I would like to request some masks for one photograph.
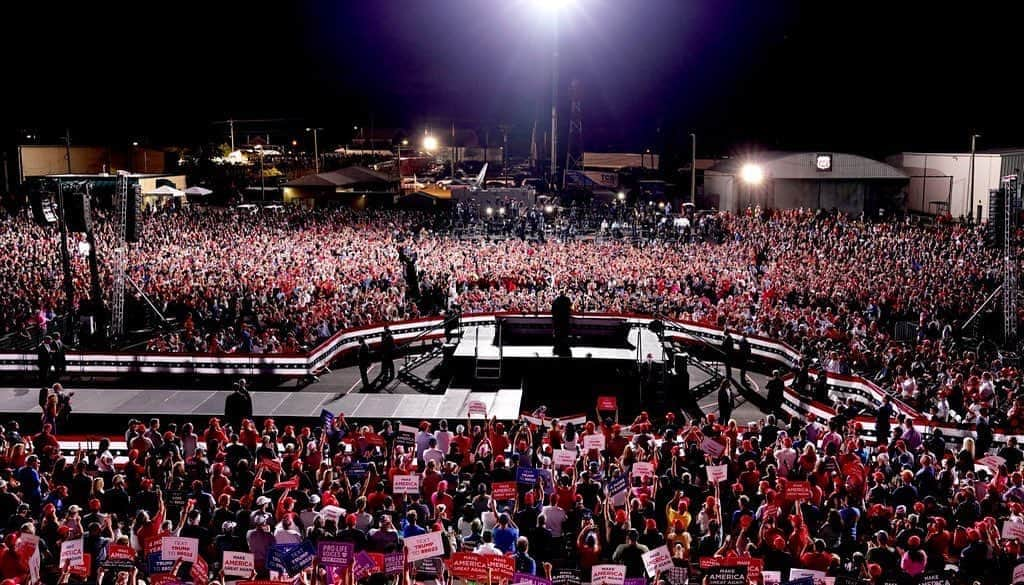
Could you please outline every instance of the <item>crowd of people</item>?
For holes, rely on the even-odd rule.
[[[466,564],[485,563],[488,555],[502,556],[515,573],[494,581],[546,583],[590,582],[596,565],[624,565],[625,578],[652,583],[698,583],[716,566],[745,566],[754,585],[811,575],[816,581],[871,584],[916,583],[925,578],[952,583],[1009,583],[1013,567],[1024,558],[1024,478],[1019,468],[1024,454],[1013,441],[1001,448],[995,464],[972,438],[953,448],[935,437],[915,442],[895,419],[895,433],[869,445],[841,425],[769,415],[746,427],[711,416],[692,421],[672,412],[655,418],[644,412],[630,422],[598,417],[573,421],[524,416],[519,420],[424,421],[412,430],[399,421],[356,425],[337,412],[314,427],[278,426],[274,419],[209,420],[207,428],[132,420],[123,436],[128,457],[115,458],[110,438],[65,458],[49,423],[36,435],[25,434],[13,423],[2,430],[0,457],[0,572],[5,583],[113,583],[222,582],[228,553],[250,553],[251,572],[236,578],[330,583],[443,582],[465,577]],[[325,563],[280,561],[289,550],[320,551],[324,543],[350,543],[349,562],[336,573]],[[164,538],[194,539],[197,558],[164,563]],[[418,560],[407,545],[434,533],[441,545]],[[374,570],[354,573],[360,552],[378,554]],[[404,552],[398,570],[385,569],[378,559]],[[651,564],[662,553],[665,564]]]

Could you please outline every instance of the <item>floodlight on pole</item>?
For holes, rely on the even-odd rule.
[[[747,163],[742,166],[740,173],[741,180],[748,185],[760,185],[764,180],[764,170],[760,165],[752,163]]]
[[[433,152],[437,150],[439,146],[439,141],[435,136],[427,134],[429,135],[424,136],[422,145],[424,149],[428,152]]]
[[[622,191],[617,192],[617,197],[619,201],[624,201],[626,198],[626,193]]]

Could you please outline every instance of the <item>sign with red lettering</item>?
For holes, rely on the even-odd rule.
[[[606,445],[605,436],[599,433],[597,434],[585,435],[583,438],[583,448],[588,451],[594,450],[599,451],[603,451]]]
[[[190,575],[196,585],[205,585],[208,583],[209,573],[208,565],[200,555],[193,564],[190,570]]]
[[[405,539],[405,547],[408,553],[407,562],[412,563],[424,559],[442,556],[444,552],[442,539],[444,535],[440,532],[432,532],[422,535],[409,537]]]
[[[493,555],[485,555],[469,552],[458,552],[453,554],[450,558],[446,560],[446,565],[451,575],[457,578],[480,582],[488,581],[487,566],[483,557]]]
[[[226,576],[251,577],[255,568],[254,557],[253,553],[229,551],[224,551],[223,555],[222,570]]]
[[[395,475],[393,478],[393,494],[419,494],[419,475]]]
[[[613,411],[617,410],[617,400],[615,396],[599,396],[597,399],[597,409],[603,411]]]
[[[163,537],[161,544],[161,556],[163,561],[171,561],[182,560],[186,562],[195,562],[198,556],[198,539],[182,537]]]

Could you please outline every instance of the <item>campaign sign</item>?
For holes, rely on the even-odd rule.
[[[446,560],[446,565],[451,575],[457,578],[473,581],[487,581],[487,568],[483,557],[492,555],[485,555],[469,552],[457,552],[452,554],[450,558]]]
[[[88,576],[91,570],[92,564],[92,556],[88,553],[83,553],[80,563],[72,563],[68,569],[71,575],[84,578]]]
[[[747,570],[747,566],[714,566],[708,568],[704,571],[706,585],[747,585],[748,579]]]
[[[632,466],[632,476],[650,476],[654,474],[654,468],[653,463],[649,462],[635,462]]]
[[[587,435],[583,437],[583,446],[585,450],[590,451],[590,450],[603,451],[606,445],[604,434],[594,434],[592,435]]]
[[[607,490],[608,496],[612,499],[612,503],[617,506],[625,504],[626,498],[626,493],[628,485],[628,478],[624,475],[619,475],[611,480],[607,485]]]
[[[664,573],[664,577],[666,578],[670,585],[687,585],[689,578],[689,570],[685,567],[677,567],[673,566]]]
[[[61,545],[59,563],[62,568],[68,561],[73,566],[83,564],[83,538],[64,541]]]
[[[769,571],[767,570],[762,572],[763,578],[763,585],[782,585],[781,571]]]
[[[516,572],[513,576],[512,581],[513,585],[552,585],[552,581],[534,575]]]
[[[184,508],[187,503],[189,493],[187,490],[168,490],[163,493],[163,499],[166,506],[181,509],[179,508]]]
[[[671,555],[666,545],[663,545],[643,554],[642,558],[647,572],[650,577],[653,577],[657,574],[673,566]]]
[[[353,576],[357,581],[377,572],[377,566],[373,558],[365,551],[361,551],[353,557],[353,563],[352,568]]]
[[[323,428],[325,429],[329,429],[332,427],[335,417],[331,412],[325,409],[322,409],[320,416]]]
[[[594,565],[592,568],[592,577],[591,581],[592,585],[623,585],[625,578],[625,565],[618,565],[605,564],[601,565]]]
[[[565,568],[561,568],[557,569],[554,569],[551,580],[553,585],[581,585],[581,575],[579,569]]]
[[[336,525],[339,525],[341,517],[346,513],[345,509],[331,505],[322,507],[321,511],[326,521],[334,521]]]
[[[599,396],[597,399],[597,409],[603,411],[612,411],[617,410],[617,400],[615,396]]]
[[[393,478],[393,494],[419,494],[419,475],[395,475]]]
[[[133,568],[135,559],[135,550],[129,545],[121,545],[110,543],[107,549],[107,557],[103,564],[103,568],[114,570],[129,570]]]
[[[148,575],[153,575],[170,572],[176,561],[163,559],[160,551],[158,548],[156,552],[151,552],[146,556],[147,568]],[[154,539],[158,544],[160,539]]]
[[[326,541],[319,541],[317,547],[317,556],[321,564],[342,567],[348,567],[352,562],[354,550],[354,545],[350,542]]]
[[[721,457],[725,450],[725,445],[711,438],[705,438],[700,445],[703,452],[713,458]]]
[[[496,482],[492,484],[492,497],[496,500],[500,501],[505,500],[511,500],[517,498],[517,486],[516,482]]]
[[[537,479],[536,468],[518,467],[516,470],[516,482],[521,484],[532,485],[536,485]]]
[[[186,562],[195,562],[198,555],[198,539],[182,537],[163,537],[161,541],[161,556],[163,560],[172,561],[182,560]]]
[[[540,481],[543,492],[549,496],[555,493],[553,477],[551,471],[547,469],[536,469],[536,474]]]
[[[311,565],[316,557],[316,550],[312,542],[305,539],[302,543],[295,545],[290,545],[284,552],[283,556],[285,566],[289,575],[295,575]]]
[[[918,576],[918,585],[951,585],[948,576],[942,571],[925,571]]]
[[[723,464],[721,465],[707,466],[706,469],[708,481],[711,483],[717,483],[728,480],[728,464]]]
[[[638,577],[640,578],[627,578],[623,580],[623,585],[648,585],[648,578]]]
[[[515,571],[515,557],[507,555],[482,555],[487,569],[490,571],[493,580],[502,581],[510,580],[513,576]]]
[[[443,534],[440,532],[432,532],[426,534],[410,537],[405,539],[405,545],[408,555],[408,562],[414,562],[424,559],[442,556],[444,552],[442,540]]]
[[[229,551],[223,551],[222,569],[223,573],[228,576],[250,577],[255,569],[254,557],[253,553]]]
[[[764,564],[764,560],[760,558],[744,557],[703,557],[699,559],[699,565],[702,570],[706,570],[712,567],[723,566],[741,566],[746,567],[749,580],[753,583],[759,583],[763,570]]]
[[[555,449],[553,453],[553,462],[555,467],[572,466],[575,464],[577,455],[575,451],[564,449]]]
[[[390,575],[400,574],[404,570],[405,562],[405,554],[402,550],[397,552],[385,553],[383,565],[385,574]]]
[[[790,481],[786,483],[784,494],[784,498],[788,501],[806,500],[811,498],[812,494],[811,486],[808,481]]]
[[[404,425],[400,425],[395,437],[395,444],[404,447],[411,447],[415,446],[415,436],[417,428]]]
[[[192,578],[195,585],[206,585],[209,580],[209,567],[205,560],[200,555],[193,564],[189,573]]]
[[[20,560],[27,564],[30,558],[33,557],[38,549],[39,537],[28,533],[20,533],[15,544],[15,552]],[[131,550],[130,546],[124,545],[124,548]],[[111,547],[116,545],[110,545]]]
[[[823,584],[826,577],[826,572],[821,571],[797,568],[792,568],[790,571],[790,582],[806,578],[810,578],[817,585]]]

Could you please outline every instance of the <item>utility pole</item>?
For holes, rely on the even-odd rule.
[[[455,138],[456,136],[454,122],[453,120],[451,123],[451,139],[450,143],[451,147],[451,162],[450,160],[451,168],[451,180],[455,181],[456,151]],[[451,190],[451,184],[449,184],[449,190]]]
[[[554,187],[557,175],[558,137],[558,70],[559,62],[558,39],[558,11],[552,11],[553,31],[552,62],[552,94],[551,127],[550,182]]]
[[[969,182],[968,186],[969,196],[968,219],[968,223],[974,223],[974,193],[975,171],[976,140],[980,135],[980,134],[972,133],[971,138],[971,146],[969,170]]]
[[[314,140],[315,171],[316,174],[319,174],[319,168],[318,139],[318,131],[323,129],[321,128],[306,128],[306,132],[312,132]]]
[[[233,118],[228,120],[229,125],[230,139],[231,152],[235,152],[235,135],[234,122]]]
[[[696,164],[696,133],[690,133],[691,141],[691,167],[690,188],[690,202],[695,206]]]

